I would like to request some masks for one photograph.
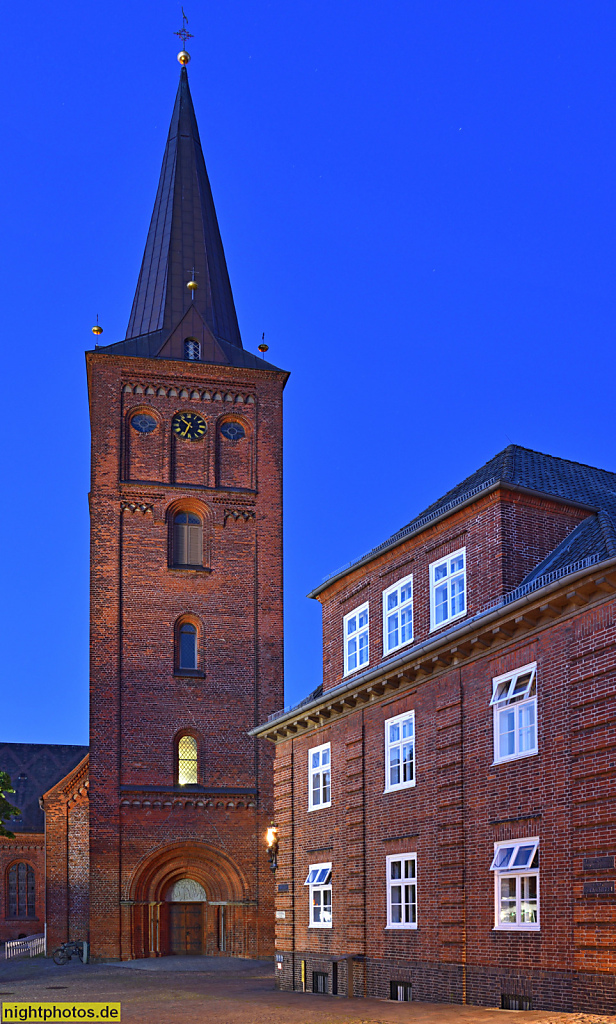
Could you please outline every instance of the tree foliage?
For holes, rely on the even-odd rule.
[[[10,793],[14,793],[10,777],[7,772],[0,771],[0,837],[15,838],[14,833],[9,830],[4,826],[3,821],[8,820],[13,817],[20,814],[20,810],[9,802],[6,798],[6,794]]]

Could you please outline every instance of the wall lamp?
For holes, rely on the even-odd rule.
[[[268,858],[271,870],[275,872],[278,866],[277,862],[278,848],[279,844],[278,837],[278,830],[272,822],[266,833],[266,842],[268,850]]]

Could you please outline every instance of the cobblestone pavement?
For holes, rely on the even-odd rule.
[[[528,1011],[507,1011],[477,1007],[413,1002],[404,1004],[372,999],[346,999],[320,995],[278,992],[274,987],[274,970],[272,962],[206,958],[169,958],[124,964],[100,963],[85,965],[72,961],[64,967],[56,967],[50,959],[0,961],[0,1001],[121,1001],[123,1024],[496,1024],[604,1024],[616,1024],[616,1017],[602,1014],[564,1014]]]

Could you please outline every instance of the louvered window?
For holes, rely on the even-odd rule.
[[[182,736],[178,742],[178,785],[194,784],[198,784],[198,765],[197,742],[195,738],[191,736]]]
[[[183,512],[174,516],[173,563],[177,566],[201,566],[203,561],[203,526],[200,518],[194,514]]]
[[[197,631],[195,626],[186,622],[181,624],[179,632],[179,654],[178,665],[179,669],[194,670],[197,668]]]
[[[14,865],[9,869],[8,878],[8,917],[35,917],[35,877],[32,867],[22,862]]]

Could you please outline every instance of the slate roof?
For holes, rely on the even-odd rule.
[[[11,778],[15,794],[7,794],[7,799],[21,810],[21,817],[5,823],[9,830],[18,833],[42,833],[44,829],[44,814],[39,805],[39,798],[53,786],[73,770],[88,752],[88,746],[45,744],[11,743],[0,743],[0,770],[7,772]]]
[[[476,471],[441,497],[389,538],[358,559],[330,576],[308,596],[315,596],[333,581],[403,540],[437,518],[498,483],[521,487],[534,492],[556,497],[588,508],[593,514],[583,521],[526,579],[524,583],[549,571],[596,554],[608,557],[616,553],[616,473],[537,452],[511,444]]]
[[[183,66],[170,125],[153,213],[125,340],[95,348],[100,352],[154,358],[184,358],[170,353],[166,343],[191,308],[197,311],[204,337],[188,332],[202,343],[203,361],[246,368],[278,370],[275,366],[243,349],[227,266],[188,81],[187,69]],[[198,288],[192,293],[186,288],[194,270]],[[219,344],[213,348],[207,342],[213,338]]]

